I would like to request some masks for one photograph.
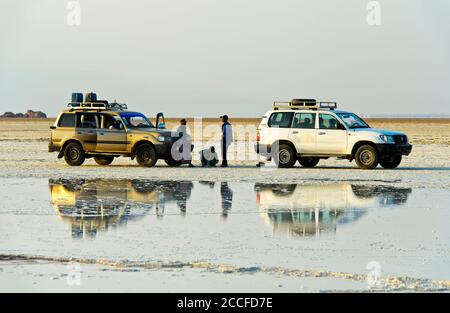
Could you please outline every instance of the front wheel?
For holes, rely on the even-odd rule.
[[[95,162],[99,165],[103,166],[107,166],[111,164],[114,160],[114,157],[104,156],[100,156],[102,157],[94,157]]]
[[[356,162],[358,166],[359,167],[363,169],[374,169],[378,166],[379,162],[379,160],[378,151],[373,146],[367,145],[363,145],[357,150],[355,158]]]
[[[380,165],[384,168],[389,169],[394,169],[398,167],[402,161],[402,156],[400,155],[398,156],[389,156],[384,158],[380,161]]]
[[[156,164],[157,160],[157,154],[155,149],[152,145],[148,144],[141,144],[136,150],[136,159],[139,165],[146,167],[152,167]]]
[[[84,151],[82,147],[79,143],[75,142],[71,142],[73,143],[68,144],[64,152],[64,157],[67,164],[71,166],[80,166],[84,163],[85,159],[85,155]]]
[[[283,144],[282,144],[277,148],[279,149],[275,149],[273,157],[276,165],[280,168],[291,168],[295,165],[296,159],[296,155],[294,150],[291,146]]]
[[[298,161],[300,165],[306,168],[312,168],[314,167],[319,163],[320,159],[318,158],[299,158]]]
[[[172,158],[174,157],[170,156],[166,158],[165,157],[165,161],[168,166],[173,167],[178,167],[182,165],[182,161],[180,160],[178,161]]]

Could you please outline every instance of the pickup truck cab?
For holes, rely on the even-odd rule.
[[[392,169],[396,168],[400,165],[403,156],[409,155],[413,149],[406,135],[400,132],[376,129],[371,128],[365,121],[354,113],[338,110],[335,102],[319,102],[313,99],[295,99],[289,102],[274,102],[273,109],[267,112],[262,118],[258,131],[256,147],[256,152],[268,158],[269,160],[273,158],[277,166],[281,168],[289,168],[294,166],[297,161],[304,167],[315,167],[321,159],[326,159],[334,157],[351,161],[355,160],[359,168],[373,169],[380,165],[385,168]]]
[[[116,157],[129,157],[136,160],[140,166],[153,167],[159,159],[164,159],[169,166],[178,166],[182,163],[172,159],[171,149],[174,142],[180,138],[172,136],[172,132],[165,129],[164,123],[159,121],[164,119],[162,113],[158,114],[156,123],[159,127],[153,125],[143,113],[128,111],[126,105],[115,103],[102,103],[98,102],[88,103],[82,103],[69,103],[66,109],[60,113],[55,123],[51,128],[51,133],[49,147],[49,152],[58,152],[58,158],[64,158],[67,164],[71,166],[79,166],[83,164],[86,158],[94,158],[97,164],[104,166],[111,164]]]

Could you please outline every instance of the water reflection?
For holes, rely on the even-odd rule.
[[[371,208],[387,207],[405,204],[412,190],[408,188],[397,188],[390,186],[363,186],[346,183],[338,183],[340,184],[312,185],[279,184],[255,184],[258,206],[263,217],[272,227],[275,234],[287,234],[293,236],[312,236],[324,233],[335,233],[338,225],[346,224],[354,222],[361,218]]]
[[[160,220],[165,215],[208,214],[219,215],[226,220],[233,212],[253,213],[249,215],[236,215],[235,218],[244,223],[255,223],[254,217],[258,217],[258,212],[273,230],[274,234],[286,234],[292,236],[309,236],[336,232],[338,225],[353,223],[366,214],[369,208],[379,208],[401,205],[407,202],[411,189],[388,186],[365,186],[346,183],[305,185],[289,184],[261,184],[202,181],[198,182],[186,181],[118,180],[77,180],[51,179],[49,183],[52,202],[58,216],[70,225],[72,237],[76,239],[85,238],[95,238],[98,232],[126,226],[131,221],[140,220],[151,212]],[[188,204],[191,200],[192,203],[188,211]],[[165,212],[167,205],[169,212]]]
[[[72,238],[95,237],[98,231],[105,231],[109,229],[127,225],[128,221],[141,219],[153,209],[159,219],[163,217],[166,204],[175,203],[179,209],[181,215],[185,215],[187,202],[190,197],[193,186],[192,181],[156,181],[134,180],[54,180],[50,179],[49,184],[51,193],[52,203],[59,217],[71,225]]]

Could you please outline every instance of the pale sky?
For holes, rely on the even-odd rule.
[[[96,91],[100,99],[125,101],[130,108],[152,115],[162,110],[168,116],[217,116],[227,112],[230,116],[258,117],[271,107],[272,101],[304,97],[338,101],[340,107],[362,114],[450,114],[450,0],[381,0],[381,26],[369,26],[366,21],[368,0],[81,0],[81,26],[67,26],[67,0],[0,0],[0,114],[5,111],[23,112],[29,109],[41,110],[53,117],[66,105],[72,92]]]

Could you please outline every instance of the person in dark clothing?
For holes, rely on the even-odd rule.
[[[233,141],[233,132],[231,124],[228,121],[228,115],[222,115],[221,118],[223,123],[222,126],[222,138],[221,142],[222,154],[222,163],[221,167],[226,167],[228,166],[227,157],[227,152],[229,147]]]
[[[231,188],[229,187],[227,182],[221,182],[220,191],[221,195],[222,215],[222,216],[225,220],[228,216],[228,215],[232,208],[233,196],[233,192]]]

